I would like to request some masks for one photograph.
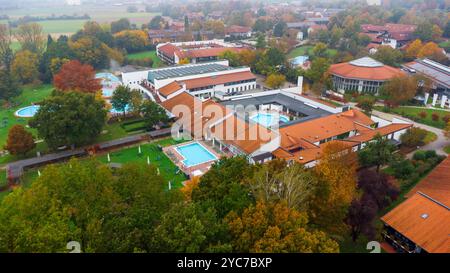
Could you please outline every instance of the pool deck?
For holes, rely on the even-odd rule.
[[[175,165],[187,175],[191,176],[189,177],[199,176],[205,173],[209,170],[211,166],[216,160],[210,161],[189,167],[185,166],[183,163],[184,158],[180,155],[176,149],[177,147],[191,144],[197,142],[199,143],[219,159],[225,155],[223,154],[219,154],[209,145],[206,142],[197,140],[191,141],[163,148],[163,151]]]

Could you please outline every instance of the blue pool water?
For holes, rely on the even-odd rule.
[[[120,79],[114,75],[110,73],[97,73],[96,76],[97,79],[102,79],[102,84],[107,83],[105,82],[116,83],[120,83]]]
[[[114,108],[112,108],[108,111],[112,114],[123,114],[122,110],[118,110]],[[125,109],[125,112],[129,112],[130,108],[130,107],[128,104]]]
[[[40,107],[39,105],[33,105],[31,106],[25,107],[18,110],[15,114],[18,117],[26,118],[30,118],[32,117],[36,114]]]
[[[275,125],[276,119],[276,115],[278,114],[268,113],[259,113],[251,117],[250,118],[250,119],[259,124],[260,124],[265,127],[269,127]],[[279,115],[279,122],[283,122],[284,123],[289,122],[289,118],[287,116],[283,115]]]
[[[185,160],[183,160],[183,164],[188,167],[189,167],[201,164],[210,161],[216,160],[218,159],[215,155],[210,152],[203,146],[199,143],[197,142],[177,147],[176,150],[180,155],[182,155]]]
[[[115,89],[106,88],[102,88],[102,96],[105,97],[109,98],[112,97],[114,90]]]

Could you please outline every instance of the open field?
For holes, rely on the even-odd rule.
[[[303,46],[296,48],[289,52],[289,53],[287,56],[288,59],[295,58],[295,57],[304,55],[312,57],[313,56],[314,56],[313,50],[313,46]],[[327,53],[328,57],[332,57],[336,55],[337,54],[337,50],[335,49],[327,49]]]
[[[43,8],[35,7],[22,8],[5,12],[12,20],[25,16],[46,17],[54,15],[56,16],[67,15],[76,15],[81,16],[86,14],[90,16],[92,20],[101,23],[108,23],[123,18],[128,18],[131,22],[139,26],[150,21],[152,17],[160,14],[145,12],[145,7],[137,5],[140,12],[134,13],[130,13],[126,12],[127,6],[110,6],[89,4],[85,4],[80,6],[71,6],[63,5]],[[68,34],[73,33],[80,29],[87,20],[46,20],[37,22],[42,25],[45,33],[52,34]],[[1,20],[0,23],[6,23],[6,20]]]
[[[155,68],[160,67],[164,65],[160,58],[156,55],[156,51],[154,50],[150,51],[147,51],[135,53],[128,54],[127,57],[128,59],[133,60],[137,60],[147,58],[151,58],[153,61],[153,67]]]
[[[405,107],[399,106],[401,107],[391,108],[390,111],[392,112],[421,123],[441,129],[445,128],[445,123],[442,119],[445,115],[450,115],[450,112],[442,110],[431,109],[421,108],[409,107]],[[439,119],[434,121],[432,117],[433,113],[439,114]],[[380,106],[373,107],[377,110],[382,111],[385,109]],[[425,112],[426,114],[425,118],[420,117],[418,113]]]

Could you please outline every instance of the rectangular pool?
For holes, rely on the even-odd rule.
[[[204,147],[204,146],[197,142],[194,142],[189,144],[177,147],[176,151],[185,159],[182,161],[185,166],[190,167],[211,161],[214,161],[218,159],[218,158]]]

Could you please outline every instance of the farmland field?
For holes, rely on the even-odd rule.
[[[111,6],[88,4],[80,6],[70,6],[64,5],[47,8],[40,8],[32,7],[13,10],[8,10],[7,14],[13,20],[24,16],[49,17],[47,16],[76,15],[81,16],[86,14],[90,16],[92,20],[101,23],[108,23],[123,18],[128,18],[131,22],[139,26],[144,23],[148,23],[152,18],[160,13],[155,13],[145,12],[144,6],[138,6],[140,12],[132,13],[126,12],[127,6]],[[39,21],[38,23],[42,25],[45,33],[52,34],[70,34],[75,32],[80,29],[87,20],[51,20]],[[7,23],[7,20],[0,20],[0,23]]]

